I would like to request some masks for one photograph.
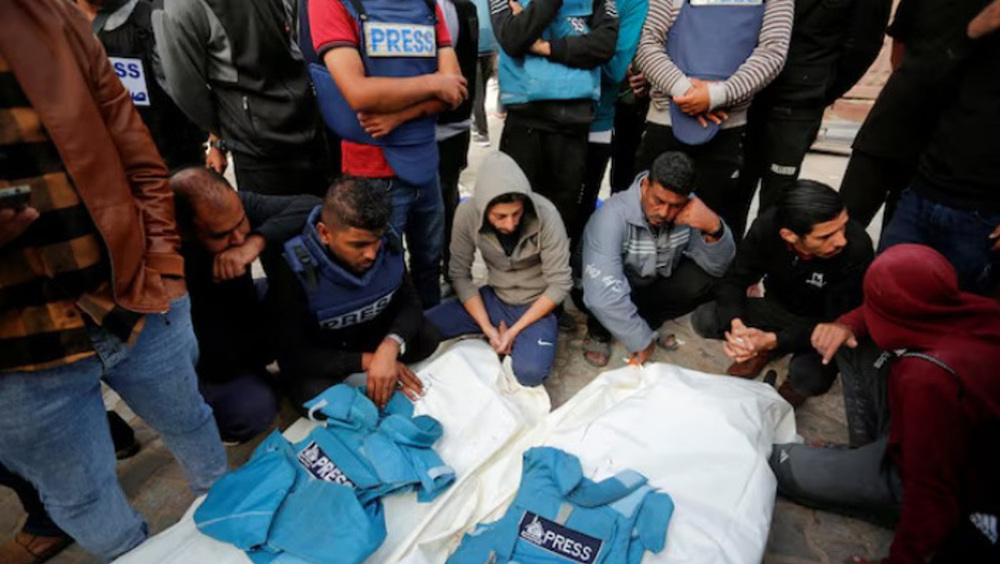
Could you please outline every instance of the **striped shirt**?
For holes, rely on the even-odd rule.
[[[124,310],[113,303],[110,281],[110,266],[96,227],[67,173],[59,153],[4,58],[0,53],[0,188],[26,185],[31,187],[30,206],[39,211],[39,217],[18,237],[0,248],[0,371],[25,371],[42,370],[95,355],[87,330],[87,320],[104,327],[124,340],[132,340],[141,328],[141,315]]]
[[[745,125],[747,110],[754,95],[776,78],[785,63],[794,17],[794,0],[765,0],[763,20],[757,46],[736,72],[723,82],[709,86],[711,109],[724,109],[730,117],[720,127],[727,128]],[[683,95],[691,86],[690,80],[674,63],[666,53],[667,34],[678,16],[683,0],[651,0],[639,42],[635,63],[651,84],[651,102],[647,120],[662,125],[670,125],[669,103],[671,97]]]

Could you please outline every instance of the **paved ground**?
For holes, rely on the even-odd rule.
[[[840,563],[852,555],[874,557],[886,554],[892,532],[859,521],[800,507],[779,499],[775,512],[765,563],[782,564],[817,564]],[[110,397],[109,401],[135,427],[143,448],[137,456],[118,465],[119,475],[126,493],[148,522],[152,532],[160,531],[176,521],[193,499],[178,465],[166,450],[158,436],[120,402]],[[597,371],[584,362],[580,351],[584,330],[581,323],[575,335],[563,335],[558,345],[559,349],[554,373],[546,385],[555,406],[563,403],[596,376]],[[846,442],[846,432],[839,383],[825,396],[811,400],[796,412],[799,431],[803,436]],[[685,316],[672,322],[676,334],[684,343],[678,351],[671,353],[656,351],[654,361],[671,362],[702,371],[723,373],[728,364],[719,343],[696,337]],[[846,163],[846,157],[810,154],[805,164],[803,176],[838,186]],[[9,490],[0,489],[0,542],[6,541],[19,526],[23,513],[15,497]],[[472,147],[470,157],[470,167],[463,175],[462,181],[468,192],[473,187],[478,163],[489,150],[496,149],[502,124],[492,116],[493,148]],[[73,546],[51,561],[57,564],[79,564],[95,562],[77,546]],[[237,466],[245,461],[256,444],[248,444],[228,449],[231,466]],[[617,344],[609,368],[620,366],[625,351]],[[785,375],[788,361],[778,361],[779,382]],[[292,416],[284,415],[282,425],[291,424]],[[873,226],[881,225],[878,217]]]

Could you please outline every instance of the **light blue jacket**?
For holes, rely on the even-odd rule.
[[[489,0],[473,0],[476,7],[479,25],[478,50],[479,55],[483,55],[496,52],[498,48],[496,40],[494,35],[490,18]]]
[[[620,85],[625,78],[627,70],[637,51],[639,38],[648,8],[649,0],[615,0],[619,18],[619,28],[615,53],[613,57],[601,66],[601,93],[590,131],[595,132],[610,131],[613,127],[615,107]]]
[[[711,276],[722,277],[735,255],[735,242],[728,226],[719,242],[707,243],[699,232],[688,226],[676,225],[654,232],[646,220],[641,204],[640,183],[647,173],[639,174],[629,190],[612,195],[589,219],[583,235],[583,277],[584,303],[603,325],[632,353],[645,349],[655,337],[655,332],[640,315],[630,296],[633,282],[656,277],[669,277],[684,257],[692,260]]]

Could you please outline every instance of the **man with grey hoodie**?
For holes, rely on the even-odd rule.
[[[572,286],[568,237],[559,212],[549,200],[533,192],[526,176],[513,159],[504,153],[497,152],[488,156],[480,166],[474,196],[459,205],[455,213],[450,250],[449,274],[458,299],[443,303],[427,311],[425,315],[439,330],[443,339],[474,333],[483,333],[498,354],[510,355],[513,373],[520,383],[527,386],[539,386],[550,374],[556,351],[555,345],[558,335],[558,323],[553,312],[566,296]],[[478,290],[473,281],[472,266],[477,248],[481,253],[488,270],[487,284]]]
[[[639,175],[628,190],[614,195],[589,219],[582,240],[583,268],[583,302],[589,311],[588,338],[584,345],[585,360],[596,366],[605,366],[609,360],[611,336],[622,342],[633,361],[643,365],[657,345],[667,349],[677,347],[673,335],[657,329],[666,321],[687,313],[713,297],[713,288],[736,255],[733,233],[721,218],[695,195],[695,162],[682,152],[666,152],[657,157],[648,171]]]

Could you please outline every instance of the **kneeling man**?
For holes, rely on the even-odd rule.
[[[751,378],[756,376],[771,358],[791,353],[788,378],[778,390],[794,407],[802,404],[807,397],[825,393],[837,377],[836,363],[822,364],[822,357],[811,346],[811,334],[818,323],[830,322],[862,304],[862,279],[873,258],[872,242],[861,225],[850,220],[840,195],[829,186],[810,180],[801,180],[780,195],[777,204],[756,219],[740,246],[735,260],[717,290],[717,301],[703,305],[691,317],[695,331],[707,338],[726,339],[724,350],[735,362],[728,370],[731,375]],[[748,297],[748,289],[756,287],[763,277],[763,297]]]
[[[405,268],[399,236],[388,227],[390,204],[384,181],[346,176],[333,182],[322,205],[312,211],[302,233],[285,244],[283,258],[272,277],[269,298],[273,313],[278,362],[292,398],[298,405],[356,372],[367,373],[367,395],[382,408],[398,386],[412,396],[421,392],[421,383],[405,364],[422,360],[434,353],[439,341],[437,331],[424,319],[420,300]]]
[[[504,153],[495,152],[486,158],[479,170],[474,196],[461,203],[456,211],[451,239],[449,272],[458,300],[444,303],[428,311],[427,316],[445,338],[480,332],[488,337],[491,345],[498,353],[510,355],[513,373],[520,383],[527,386],[539,386],[549,375],[555,358],[558,324],[553,311],[567,295],[572,285],[569,263],[569,242],[559,212],[549,200],[533,192],[527,178],[513,159]],[[473,282],[472,269],[475,252],[478,248],[488,269],[487,285],[477,289]]]
[[[589,219],[582,241],[584,303],[589,310],[588,337],[584,350],[585,358],[596,367],[608,364],[611,336],[622,342],[634,362],[645,363],[658,344],[667,350],[676,346],[676,340],[660,328],[664,322],[687,313],[711,298],[717,279],[723,275],[735,255],[734,236],[719,216],[694,195],[694,165],[691,158],[681,152],[666,152],[657,157],[649,171],[640,175],[628,190],[614,195]]]

